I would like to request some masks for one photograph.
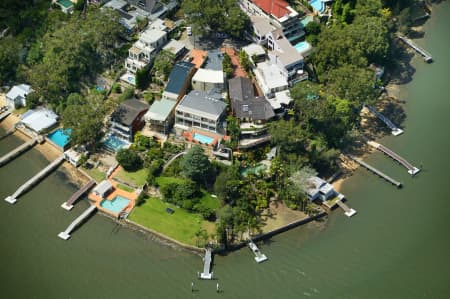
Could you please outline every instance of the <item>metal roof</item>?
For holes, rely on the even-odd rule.
[[[223,113],[226,108],[226,103],[222,99],[222,95],[212,90],[207,92],[195,90],[193,90],[182,99],[176,110],[190,113],[198,115],[203,115],[207,116],[212,119],[216,119]]]
[[[173,68],[169,76],[168,83],[165,89],[165,91],[170,92],[175,94],[179,94],[181,91],[186,81],[186,80],[190,80],[189,75],[191,71],[195,66],[194,64],[185,61],[181,61],[176,64]]]
[[[146,102],[134,99],[130,99],[132,100],[127,100],[120,104],[118,108],[114,112],[111,117],[113,121],[118,122],[127,126],[130,126],[138,116],[141,112],[148,110],[149,106]]]

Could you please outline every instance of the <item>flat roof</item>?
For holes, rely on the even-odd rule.
[[[288,84],[287,80],[283,74],[282,75],[281,70],[277,65],[271,64],[269,64],[265,62],[262,62],[257,64],[256,73],[258,73],[257,78],[258,80],[259,78],[263,80],[263,82],[259,82],[265,85],[270,89],[286,86],[288,86]]]
[[[208,116],[212,119],[217,119],[223,113],[226,108],[226,103],[222,100],[222,96],[218,93],[213,91],[204,92],[204,91],[193,90],[188,94],[184,96],[177,108],[177,112],[178,110],[198,115],[200,114],[204,114]]]
[[[171,100],[167,99],[163,99],[161,100],[157,100],[152,104],[150,108],[145,115],[145,119],[161,121],[165,121],[168,117],[173,109],[176,105],[176,101]]]
[[[190,57],[192,58],[191,63],[193,63],[194,64],[196,68],[201,68],[206,59],[208,52],[206,51],[201,50],[197,49],[192,49],[189,54]]]
[[[209,69],[205,69],[201,68],[200,70],[199,68],[191,80],[201,82],[218,83],[224,83],[224,75],[223,71]]]
[[[204,69],[208,69],[222,71],[223,69],[222,65],[223,57],[223,53],[219,50],[212,50],[208,52],[207,56],[206,61],[203,67]]]
[[[172,39],[171,39],[168,44],[163,47],[163,50],[165,50],[175,55],[176,56],[185,48],[184,44],[179,41]]]

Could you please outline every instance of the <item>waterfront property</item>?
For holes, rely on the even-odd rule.
[[[143,20],[147,19],[150,15],[147,11],[135,6],[131,6],[124,0],[111,0],[106,3],[101,9],[107,8],[112,9],[118,12],[120,17],[119,20],[120,24],[125,27],[128,33],[135,32],[137,28],[138,20]]]
[[[176,127],[178,135],[182,135],[182,131],[187,131],[191,128],[196,128],[216,133],[223,133],[225,120],[226,104],[222,99],[222,95],[212,90],[208,92],[194,90],[184,96],[184,97],[176,108],[175,129]]]
[[[64,150],[69,143],[70,141],[70,136],[72,131],[71,129],[67,129],[65,130],[61,128],[58,128],[58,129],[48,134],[47,137],[52,143],[62,150]]]
[[[168,82],[162,95],[162,98],[165,99],[172,100],[177,102],[185,95],[188,88],[190,84],[192,76],[195,71],[195,65],[191,63],[185,61],[181,61],[174,65],[168,79]]]
[[[107,179],[98,184],[92,191],[89,195],[89,198],[99,210],[118,218],[121,217],[126,217],[134,207],[138,194],[137,192],[130,192],[123,190],[119,187],[117,182],[112,179]]]
[[[185,52],[186,50],[185,45],[181,42],[177,40],[173,39],[172,38],[162,49],[173,54],[175,58],[176,59],[180,58]]]
[[[144,126],[144,114],[148,111],[149,107],[146,102],[134,99],[124,101],[118,106],[111,116],[111,124],[110,131],[116,135],[127,141],[132,142],[134,138],[134,134]]]
[[[199,68],[192,78],[192,88],[196,90],[204,91],[208,91],[214,89],[222,93],[225,89],[225,75],[222,70],[218,70]]]
[[[13,86],[10,91],[6,94],[6,105],[13,109],[26,106],[26,96],[33,91],[30,85],[25,84],[21,84],[19,85]]]
[[[332,185],[328,183],[324,180],[316,176],[312,176],[314,177],[310,177],[307,181],[307,187],[306,192],[309,200],[312,201],[318,200],[323,201],[325,201],[335,196],[336,196],[337,192],[334,189]]]
[[[72,2],[73,1],[67,0],[55,0],[52,2],[60,7],[62,12],[67,14],[68,13],[73,13],[74,8],[74,4],[72,4],[77,2],[76,0]]]
[[[173,125],[174,119],[174,109],[177,103],[175,100],[164,98],[160,100],[155,100],[145,115],[145,120],[150,131],[153,131],[160,134],[168,135]]]
[[[118,137],[115,135],[111,133],[110,133],[104,138],[103,143],[103,147],[108,151],[115,153],[121,149],[126,148],[128,148],[131,144],[131,143],[123,139]]]
[[[57,124],[58,117],[52,110],[44,108],[39,108],[41,109],[29,110],[22,115],[21,114],[21,119],[20,123],[24,125],[28,128],[37,133],[41,133],[43,131],[51,128]]]

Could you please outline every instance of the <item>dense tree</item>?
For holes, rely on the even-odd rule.
[[[187,19],[187,23],[192,27],[195,34],[204,34],[210,31],[223,32],[227,33],[235,37],[242,37],[244,31],[249,24],[249,18],[239,7],[236,1],[232,0],[224,0],[220,1],[210,0],[186,0],[182,2],[182,8],[185,13]]]
[[[172,53],[168,51],[162,50],[155,58],[153,66],[153,72],[154,72],[156,76],[161,76],[164,81],[167,80],[168,76],[169,76],[174,64],[175,58],[175,57]]]
[[[142,167],[142,160],[138,154],[134,151],[130,149],[121,149],[117,152],[116,157],[116,159],[120,165],[121,166],[127,171],[133,171],[137,170]]]
[[[0,86],[1,86],[8,82],[12,82],[14,80],[19,62],[19,56],[21,47],[17,40],[11,37],[6,37],[0,40]]]
[[[211,168],[211,164],[208,158],[204,153],[204,150],[199,146],[193,146],[187,153],[184,157],[181,165],[183,173],[187,178],[189,178],[198,183],[206,184]]]
[[[96,147],[102,135],[102,129],[104,125],[104,121],[108,108],[104,102],[101,95],[95,94],[91,94],[83,99],[78,95],[72,95],[68,97],[72,103],[66,107],[62,115],[63,127],[72,129],[71,140],[73,144],[85,144],[89,146]]]
[[[227,53],[224,53],[223,56],[222,66],[223,70],[226,75],[227,78],[231,78],[233,74],[234,70],[233,65],[231,59]]]

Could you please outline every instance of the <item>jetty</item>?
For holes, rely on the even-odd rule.
[[[254,242],[250,239],[249,238],[248,245],[249,247],[255,255],[255,257],[254,258],[257,263],[260,263],[265,261],[269,258],[266,257],[266,255],[262,254],[259,249]]]
[[[95,180],[92,180],[82,187],[77,191],[65,202],[61,205],[61,207],[69,211],[73,208],[73,204],[84,194],[96,184]]]
[[[12,128],[7,131],[6,132],[4,135],[0,136],[0,140],[1,140],[14,133],[16,130],[17,129],[16,126],[13,126]]]
[[[68,240],[71,237],[70,234],[75,228],[81,224],[83,220],[87,218],[92,212],[96,210],[96,206],[94,205],[90,205],[88,209],[87,209],[79,216],[68,226],[64,232],[60,232],[57,236],[64,240]]]
[[[402,184],[394,179],[390,177],[374,167],[359,159],[353,156],[349,155],[349,158],[356,162],[370,171],[374,173],[399,188],[403,185]]]
[[[375,115],[387,125],[391,130],[392,135],[397,136],[402,134],[404,132],[394,124],[385,116],[381,113],[379,112],[373,107],[369,105],[365,105],[369,111]]]
[[[432,56],[426,51],[422,48],[417,45],[410,39],[400,34],[397,34],[397,37],[423,57],[424,61],[428,63],[432,62],[433,60]]]
[[[383,145],[373,141],[368,141],[367,143],[376,149],[387,155],[402,165],[407,169],[409,174],[413,175],[417,174],[420,170],[419,168],[415,167],[405,159],[393,151]]]
[[[202,279],[206,279],[211,280],[213,275],[213,272],[210,272],[211,268],[212,258],[212,252],[211,248],[206,248],[206,251],[204,259],[203,258],[204,264],[203,271],[200,275],[201,280]]]
[[[6,164],[10,161],[12,160],[19,155],[32,147],[37,143],[37,139],[35,138],[32,139],[22,144],[16,148],[0,158],[0,167]]]
[[[343,209],[346,216],[350,218],[350,217],[354,216],[357,212],[357,211],[349,207],[344,203],[341,201],[344,199],[344,195],[343,194],[339,194],[338,197],[338,199],[336,203],[339,207]]]
[[[64,156],[62,155],[56,159],[34,176],[18,188],[15,193],[14,193],[6,198],[5,201],[11,204],[17,203],[16,202],[18,197],[29,189],[40,180],[47,175],[57,167],[61,163],[64,161]]]

